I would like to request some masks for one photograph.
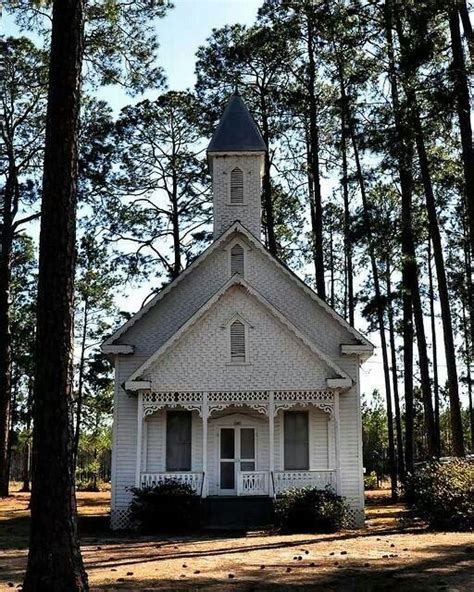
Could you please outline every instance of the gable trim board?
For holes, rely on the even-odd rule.
[[[140,381],[144,373],[166,352],[193,326],[201,319],[206,312],[210,310],[215,303],[233,286],[241,286],[263,306],[274,317],[283,325],[321,360],[335,372],[338,376],[338,380],[343,379],[343,385],[349,387],[353,384],[350,376],[325,354],[295,326],[276,308],[262,295],[243,278],[237,275],[233,276],[193,315],[155,352],[134,372],[126,382],[126,386],[130,386],[132,390],[136,390],[135,382]]]
[[[102,344],[102,352],[107,353],[117,353],[108,350],[109,347],[163,298],[167,294],[173,289],[221,245],[225,242],[232,233],[236,232],[241,234],[282,271],[301,289],[306,293],[326,312],[332,317],[345,329],[364,345],[364,350],[362,354],[371,354],[375,346],[326,303],[292,271],[267,251],[263,244],[239,222],[235,222],[224,232],[174,280],[164,288],[146,305],[142,308],[130,319]]]

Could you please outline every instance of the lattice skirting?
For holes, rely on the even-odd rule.
[[[349,528],[362,528],[365,523],[365,514],[364,509],[357,506],[350,506],[349,513]]]
[[[128,508],[111,509],[110,527],[112,530],[133,529],[133,524],[131,518],[130,512]]]

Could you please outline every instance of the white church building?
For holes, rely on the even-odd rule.
[[[364,505],[359,367],[373,352],[373,345],[315,294],[316,293],[267,250],[261,241],[261,183],[266,146],[258,128],[238,93],[233,93],[207,150],[213,185],[214,237],[212,244],[179,275],[103,344],[102,349],[113,361],[115,369],[111,520],[112,529],[129,526],[130,488],[156,484],[170,477],[190,484],[205,503],[226,501],[232,514],[232,503],[247,503],[249,509],[287,489],[305,486],[330,487],[349,501],[354,525],[362,525]]]

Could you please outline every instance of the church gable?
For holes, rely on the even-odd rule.
[[[341,345],[354,344],[370,347],[369,342],[318,298],[311,289],[267,252],[261,243],[239,223],[235,223],[194,262],[180,277],[167,287],[144,309],[136,314],[134,318],[106,342],[105,346],[122,344],[132,346],[135,354],[148,357],[160,347],[204,305],[228,280],[234,272],[242,276],[293,324],[300,330],[327,355],[332,358],[339,358]]]
[[[133,374],[132,379],[150,381],[156,390],[233,390],[274,389],[326,388],[326,379],[340,376],[337,370],[316,354],[290,327],[286,326],[241,283],[233,283],[206,312],[143,371]]]

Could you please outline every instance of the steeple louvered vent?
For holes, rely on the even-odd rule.
[[[231,172],[231,180],[230,203],[233,204],[242,204],[244,201],[244,191],[243,172],[240,168],[236,167]]]

